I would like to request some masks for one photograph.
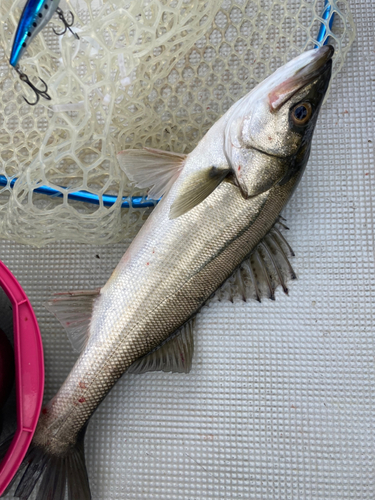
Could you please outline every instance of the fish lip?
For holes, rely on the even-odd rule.
[[[329,45],[318,48],[312,61],[296,71],[292,76],[288,78],[273,89],[268,95],[268,100],[271,111],[276,111],[297,92],[303,87],[311,82],[315,79],[323,74],[332,63],[332,59],[334,52],[334,46]]]
[[[302,68],[298,71],[296,72],[302,71],[305,69],[312,67],[316,64],[316,69],[323,67],[326,62],[332,59],[333,56],[335,51],[334,47],[331,45],[326,45],[317,49],[315,54],[316,56],[313,61],[308,64]]]
[[[305,66],[299,69],[291,78],[291,80],[299,81],[297,80],[299,79],[303,80],[308,79],[309,81],[308,83],[314,79],[319,76],[325,71],[327,63],[331,61],[334,53],[334,47],[330,45],[327,45],[317,49],[316,55],[317,57],[311,62]]]

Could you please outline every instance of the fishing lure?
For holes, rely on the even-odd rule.
[[[27,84],[35,92],[36,98],[35,102],[30,102],[24,98],[29,105],[35,105],[38,103],[40,96],[48,100],[51,99],[48,93],[48,85],[40,78],[45,88],[41,90],[34,86],[26,74],[21,71],[19,67],[19,62],[25,51],[37,34],[45,27],[56,11],[65,28],[60,34],[54,30],[56,35],[63,35],[69,29],[74,36],[79,39],[78,35],[71,30],[74,20],[74,15],[70,12],[72,18],[70,24],[66,19],[63,12],[59,6],[59,0],[27,0],[26,4],[22,13],[16,32],[9,61],[11,66],[15,68],[21,80]]]

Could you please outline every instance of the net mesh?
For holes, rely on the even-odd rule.
[[[333,28],[329,29],[330,17],[323,21],[324,0],[224,0],[221,4],[215,0],[83,0],[61,3],[61,7],[75,14],[74,30],[79,33],[80,41],[69,34],[57,38],[51,28],[62,29],[56,16],[30,45],[20,64],[22,69],[38,87],[38,76],[47,82],[52,101],[41,100],[37,106],[28,106],[21,96],[33,99],[8,62],[13,37],[24,2],[5,0],[0,3],[0,172],[7,184],[0,188],[0,236],[24,243],[40,246],[59,239],[67,238],[86,243],[113,243],[136,233],[148,214],[148,208],[121,208],[122,197],[145,196],[144,192],[131,186],[117,164],[116,153],[126,148],[152,147],[186,153],[192,150],[203,135],[232,104],[277,68],[303,51],[314,46],[322,21],[335,48],[334,73],[338,73],[356,33],[346,0],[330,0],[331,16],[335,14]],[[83,189],[98,196],[98,205],[71,200],[67,194]],[[49,186],[59,191],[62,196],[47,196],[36,191],[42,186]],[[117,200],[110,208],[102,203],[105,194],[117,196]]]

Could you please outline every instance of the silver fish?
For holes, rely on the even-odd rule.
[[[267,237],[271,233],[273,247],[286,258],[287,249],[280,233],[272,232],[281,212],[300,180],[309,156],[312,136],[331,75],[333,48],[328,46],[306,52],[279,69],[238,102],[214,125],[191,153],[184,155],[149,149],[125,151],[119,154],[119,161],[129,178],[139,186],[151,188],[150,196],[164,196],[126,252],[107,283],[100,291],[87,291],[56,295],[47,306],[58,318],[71,336],[76,347],[83,349],[73,369],[57,394],[42,411],[34,439],[24,462],[27,468],[15,494],[26,500],[43,472],[37,499],[63,500],[67,489],[69,500],[86,500],[91,498],[85,464],[83,440],[88,420],[122,374],[128,370],[142,372],[151,369],[188,371],[192,354],[191,320],[207,300],[230,278],[232,285],[246,299],[249,285],[243,277],[246,272],[253,282],[252,294],[259,300],[265,289],[273,299],[273,288],[267,266],[272,264],[285,289],[284,270],[278,264]],[[255,249],[263,245],[263,254]]]

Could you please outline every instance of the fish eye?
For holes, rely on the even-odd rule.
[[[300,126],[304,125],[308,122],[311,117],[312,113],[312,108],[309,102],[298,103],[293,109],[292,112],[292,119],[294,123],[298,126]]]

